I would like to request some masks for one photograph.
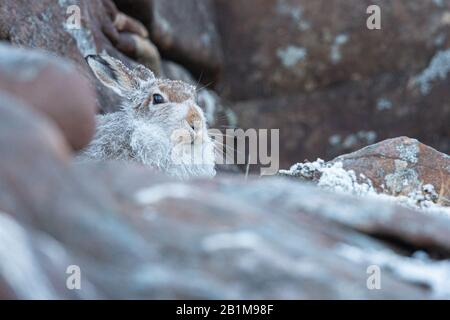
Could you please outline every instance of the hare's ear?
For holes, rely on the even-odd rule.
[[[156,80],[156,78],[153,72],[144,66],[142,65],[137,65],[133,70],[133,74],[138,78],[144,82],[151,82]]]
[[[118,60],[106,55],[90,55],[85,58],[87,62],[98,79],[106,86],[110,88],[123,97],[128,97],[131,93],[139,88],[139,83],[132,73],[123,63]]]

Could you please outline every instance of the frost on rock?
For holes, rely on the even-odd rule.
[[[315,176],[315,174],[320,173],[322,168],[326,165],[325,161],[321,159],[317,159],[315,162],[311,162],[299,163],[295,164],[288,170],[280,170],[279,173],[280,175],[298,177],[304,178],[308,180],[313,180]]]
[[[326,166],[321,170],[322,174],[318,182],[319,187],[326,189],[335,191],[340,192],[348,193],[359,196],[362,196],[375,192],[371,181],[363,175],[359,176],[360,183],[354,171],[351,170],[347,171],[343,168],[343,164],[339,162],[330,166]]]
[[[294,165],[288,170],[280,170],[280,175],[298,177],[308,180],[316,181],[321,188],[338,192],[348,193],[360,196],[365,195],[370,192],[375,192],[371,181],[363,175],[359,175],[359,180],[354,171],[346,171],[341,162],[330,164],[321,159],[319,159],[314,162],[298,163]]]
[[[312,162],[298,163],[294,165],[288,170],[280,170],[278,175],[294,177],[309,181],[315,182],[320,188],[340,193],[348,194],[359,197],[364,197],[387,202],[391,202],[412,209],[425,211],[429,213],[436,213],[450,216],[450,208],[441,206],[437,204],[439,196],[435,190],[434,186],[430,184],[421,185],[419,181],[411,188],[411,192],[406,196],[393,196],[389,184],[399,183],[399,181],[390,181],[393,179],[401,179],[392,175],[386,175],[387,184],[383,187],[383,191],[379,193],[374,186],[372,181],[363,174],[358,175],[352,170],[345,170],[343,166],[342,162],[326,162],[321,159]],[[412,179],[402,180],[403,181],[409,181]]]
[[[338,251],[341,255],[354,262],[361,263],[366,263],[376,265],[385,270],[392,273],[406,281],[419,285],[425,286],[431,290],[432,294],[432,298],[441,299],[450,299],[450,260],[438,261],[431,260],[425,252],[418,251],[411,257],[406,257],[400,256],[389,250],[372,250],[362,249],[353,246],[341,244],[338,248]]]
[[[419,209],[429,213],[433,213],[447,215],[450,217],[450,208],[441,206],[436,203],[439,197],[433,185],[427,184],[421,187],[421,189],[416,190],[408,194],[408,196],[401,196],[395,197],[383,194],[377,194],[378,197],[382,197],[389,201],[393,201],[398,204],[413,209]]]

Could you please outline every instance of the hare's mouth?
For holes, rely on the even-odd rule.
[[[183,128],[177,129],[173,131],[170,137],[171,142],[173,146],[184,145],[192,146],[196,147],[200,147],[209,142],[209,137],[202,132],[204,131],[199,131],[194,129],[190,127],[185,127]]]
[[[172,146],[172,160],[174,164],[180,164],[188,166],[193,165],[214,165],[214,146],[209,137],[199,136],[192,138],[190,134],[189,137],[184,136],[180,137],[177,137]]]

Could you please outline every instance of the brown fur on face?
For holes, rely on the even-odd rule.
[[[183,103],[191,99],[191,100],[196,101],[196,91],[194,87],[186,84],[180,81],[176,81],[164,79],[165,80],[159,80],[155,83],[160,92],[164,95],[167,100],[166,103]],[[143,111],[147,110],[148,106],[152,103],[153,98],[153,94],[159,91],[150,90],[151,93],[139,104],[136,106],[136,110]],[[197,115],[195,117],[191,116],[188,118],[192,121],[202,120],[201,116],[197,114],[199,113],[193,108],[192,114],[196,113]]]
[[[201,116],[198,112],[194,107],[190,107],[187,115],[186,118],[187,123],[193,128],[195,128],[199,126],[202,120]]]
[[[185,86],[187,85],[178,81],[169,81],[165,80],[165,81],[158,84],[158,87],[164,95],[168,98],[169,102],[180,103],[184,102],[190,99],[195,99],[195,91],[193,87],[191,88]]]

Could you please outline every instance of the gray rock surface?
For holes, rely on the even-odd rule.
[[[95,165],[73,165],[63,141],[49,121],[17,102],[2,96],[0,108],[0,151],[2,155],[0,170],[0,280],[2,298],[245,298],[299,298],[422,299],[448,296],[448,262],[444,260],[422,260],[410,254],[422,249],[435,259],[448,259],[450,255],[450,218],[406,209],[366,199],[356,199],[319,190],[312,186],[284,179],[263,179],[223,178],[205,181],[177,182],[156,174],[145,168],[116,163]],[[69,291],[65,286],[67,277],[66,270],[69,265],[80,266],[82,273],[82,290]],[[375,263],[382,269],[382,290],[367,289],[367,267]]]
[[[60,129],[68,142],[75,151],[83,148],[90,142],[95,130],[96,97],[87,79],[78,73],[76,65],[46,52],[41,50],[27,50],[23,48],[16,48],[4,43],[0,43],[0,90],[6,91],[26,102],[36,110],[48,116]]]
[[[247,0],[215,0],[219,31],[222,38],[225,61],[224,87],[227,93],[235,100],[247,100],[257,97],[264,98],[315,90],[344,81],[353,80],[364,80],[386,73],[406,73],[411,76],[422,72],[434,55],[448,47],[449,42],[448,19],[450,5],[449,1],[427,1],[415,0],[395,2],[388,0],[260,0],[255,3]],[[366,12],[369,5],[378,5],[381,10],[381,30],[368,30],[366,23],[369,16]]]
[[[105,112],[115,111],[119,107],[120,99],[116,94],[103,86],[92,76],[83,58],[90,54],[103,52],[104,50],[128,64],[134,64],[127,56],[139,57],[144,61],[154,61],[155,57],[151,56],[154,52],[147,47],[151,46],[144,38],[148,33],[137,21],[118,12],[111,0],[45,0],[32,2],[25,0],[3,0],[0,7],[0,40],[5,40],[16,46],[44,49],[55,54],[73,60],[79,67],[78,72],[89,78],[98,91],[99,97],[98,107]],[[80,23],[79,27],[73,28],[75,14],[79,13]],[[79,12],[71,10],[72,5],[79,7]],[[119,14],[121,19],[116,19]]]
[[[333,162],[341,162],[345,170],[353,170],[357,175],[361,174],[370,179],[374,186],[380,191],[395,195],[406,195],[419,190],[428,185],[433,187],[433,192],[435,192],[435,202],[445,206],[450,206],[450,156],[439,152],[423,144],[416,140],[405,137],[395,138],[372,145],[350,154],[340,156],[333,160]]]
[[[445,153],[450,153],[450,119],[449,73],[450,69],[449,30],[450,3],[446,1],[332,0],[263,0],[255,2],[243,0],[215,0],[215,7],[224,56],[224,72],[217,87],[223,98],[232,100],[239,124],[242,128],[279,128],[282,139],[282,163],[286,166],[300,160],[321,158],[331,159],[339,155],[357,150],[369,144],[398,136],[411,136]],[[369,5],[378,5],[381,10],[381,30],[369,30],[365,24],[369,16],[366,12]]]
[[[231,104],[241,128],[280,128],[280,159],[281,167],[287,167],[293,163],[306,159],[313,160],[319,157],[328,160],[343,154],[352,152],[379,141],[400,136],[413,137],[430,146],[444,153],[450,153],[450,128],[448,124],[450,117],[450,106],[446,101],[450,83],[449,79],[441,80],[434,85],[429,94],[423,96],[417,87],[408,87],[409,78],[398,74],[387,74],[368,80],[347,82],[328,88],[307,93],[238,102]]]
[[[321,189],[312,183],[284,177],[220,176],[212,180],[176,181],[141,166],[124,163],[78,164],[70,151],[85,143],[77,130],[87,131],[86,127],[69,125],[84,121],[81,113],[71,111],[83,108],[88,91],[80,84],[58,90],[58,81],[67,84],[59,65],[50,64],[29,85],[18,80],[34,74],[39,64],[0,54],[0,89],[0,123],[0,299],[162,299],[166,298],[207,299],[419,299],[450,298],[450,215],[400,206],[381,197],[353,196]],[[386,2],[391,9],[385,20],[392,37],[384,40],[378,32],[366,38],[359,27],[366,15],[359,13],[369,1],[341,1],[265,0],[257,4],[244,1],[117,0],[119,7],[143,21],[156,47],[146,39],[146,30],[137,21],[118,12],[110,0],[19,1],[3,0],[0,9],[0,38],[18,46],[42,48],[77,62],[81,76],[87,75],[83,55],[104,50],[132,65],[126,55],[154,67],[167,77],[194,82],[204,68],[206,79],[218,77],[225,58],[224,96],[235,99],[252,98],[234,106],[243,127],[282,128],[282,167],[311,155],[333,157],[396,134],[409,134],[448,152],[448,128],[447,29],[448,2],[431,1]],[[337,158],[345,167],[374,180],[374,188],[398,169],[414,171],[420,184],[433,184],[438,197],[432,200],[444,205],[448,195],[448,156],[412,139],[398,138]],[[215,125],[220,125],[216,110],[227,113],[226,100],[209,90],[203,90],[204,108]],[[83,29],[66,31],[66,9],[73,4],[81,6]],[[103,112],[117,111],[118,101],[105,88],[97,86]],[[68,290],[69,266],[81,269],[81,290]],[[381,289],[371,291],[369,279],[374,266],[381,271]],[[288,45],[300,40],[308,51],[308,69],[302,61],[303,51]],[[216,28],[213,7],[217,9],[223,43]],[[246,68],[255,68],[263,75],[255,78]],[[224,21],[229,21],[230,35],[223,34]],[[393,27],[398,19],[403,28]]]
[[[187,67],[197,76],[201,75],[206,82],[217,80],[223,64],[223,58],[220,39],[217,28],[213,0],[159,0],[116,0],[118,7],[137,18],[145,24],[150,32],[150,37],[164,57],[182,64]]]

